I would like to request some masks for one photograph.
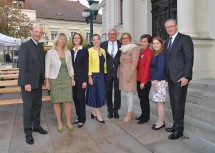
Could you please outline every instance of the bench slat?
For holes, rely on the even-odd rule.
[[[23,103],[22,99],[20,98],[16,99],[14,99],[0,100],[0,105],[4,105],[15,104],[19,104]],[[43,102],[47,102],[50,101],[50,96],[43,96],[42,99]]]
[[[0,88],[0,94],[14,93],[21,92],[21,88],[19,87],[8,87],[6,88]],[[44,86],[41,88],[44,90],[46,90],[46,87]]]
[[[17,85],[18,81],[19,80],[3,80],[5,81],[0,81],[0,86],[10,86]]]

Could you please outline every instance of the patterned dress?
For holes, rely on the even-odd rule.
[[[50,83],[50,90],[51,102],[54,103],[67,102],[71,102],[72,100],[72,79],[69,75],[67,67],[65,58],[60,58],[61,60],[61,67],[57,78],[55,79],[49,79]]]

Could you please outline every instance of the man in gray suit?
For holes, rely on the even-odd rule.
[[[165,26],[166,30],[169,35],[170,36],[168,40],[166,40],[166,67],[169,90],[169,93],[171,106],[173,118],[173,126],[170,128],[166,128],[167,133],[168,132],[172,132],[172,133],[169,137],[169,139],[177,139],[183,136],[184,126],[184,121],[185,105],[188,85],[190,80],[192,79],[192,70],[194,58],[194,52],[193,43],[191,37],[187,35],[182,34],[178,32],[177,21],[174,19],[170,19],[165,22]]]
[[[19,51],[19,71],[18,84],[21,88],[22,97],[23,101],[23,118],[24,130],[26,137],[26,143],[31,144],[35,143],[34,142],[32,135],[32,131],[37,132],[41,134],[47,134],[48,132],[41,127],[40,124],[40,115],[42,100],[42,86],[45,76],[45,58],[43,46],[39,43],[39,41],[42,35],[42,31],[41,27],[37,26],[34,26],[31,32],[31,39],[21,44]]]

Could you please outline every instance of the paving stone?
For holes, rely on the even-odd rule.
[[[148,149],[149,149],[154,153],[198,153],[198,151],[193,148],[192,148],[185,143],[179,139],[180,140],[169,140],[157,141],[157,142],[146,145]]]
[[[125,133],[125,134],[116,135],[114,136],[97,139],[96,140],[97,143],[101,149],[103,153],[152,153],[148,149],[139,142],[132,137]]]

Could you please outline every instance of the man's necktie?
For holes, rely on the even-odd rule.
[[[114,59],[114,42],[112,42],[112,46],[111,55]]]
[[[168,42],[168,46],[167,49],[168,47],[168,51],[170,54],[172,43],[172,37],[170,37]]]

